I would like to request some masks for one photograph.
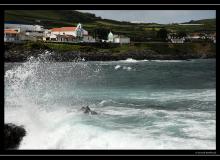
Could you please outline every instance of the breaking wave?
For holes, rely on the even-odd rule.
[[[129,75],[124,71],[132,70],[133,67],[125,66],[122,63],[115,66],[115,64],[101,65],[98,62],[94,63],[80,61],[76,62],[65,63],[61,62],[57,63],[50,60],[50,53],[48,52],[36,58],[32,57],[25,63],[7,64],[4,78],[5,84],[5,122],[24,126],[27,131],[27,133],[22,142],[19,149],[215,149],[215,110],[201,110],[202,103],[210,103],[211,106],[215,100],[215,90],[202,90],[192,91],[178,90],[173,94],[170,92],[160,92],[150,91],[149,96],[144,92],[138,95],[131,94],[136,90],[134,89],[129,93],[119,86],[115,87],[106,82],[106,78],[116,70],[120,69],[125,75]],[[172,102],[178,106],[183,99],[188,101],[195,100],[198,104],[197,109],[192,111],[188,110],[179,111],[174,109],[168,109],[170,104],[166,106],[166,102]],[[96,111],[99,115],[87,115],[80,112],[79,109],[88,104],[92,110]],[[118,81],[120,77],[114,76],[111,81]],[[129,59],[125,62],[138,62],[135,60]],[[194,101],[190,106],[196,105]],[[130,77],[124,77],[126,81]],[[154,107],[159,103],[160,107]],[[152,101],[154,105],[149,105]]]

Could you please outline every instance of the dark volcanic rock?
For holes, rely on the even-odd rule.
[[[79,110],[84,111],[82,112],[86,114],[97,115],[97,112],[93,111],[87,106],[85,107],[83,107]]]
[[[24,126],[17,126],[13,124],[9,123],[10,124],[5,124],[4,127],[4,149],[17,149],[19,146],[21,141],[26,134],[26,132],[24,128],[22,127]]]
[[[97,115],[98,113],[94,111],[89,112],[93,115]]]
[[[136,44],[125,45],[124,49],[117,46],[118,45],[112,46],[109,44],[77,44],[75,50],[73,46],[73,48],[66,48],[66,46],[72,46],[67,44],[56,44],[55,48],[47,46],[47,43],[35,43],[13,44],[5,44],[4,61],[7,62],[24,62],[28,60],[28,57],[39,57],[39,55],[43,54],[47,51],[51,52],[50,61],[61,62],[73,62],[77,59],[83,58],[86,61],[110,61],[125,60],[129,58],[140,60],[148,59],[149,60],[184,60],[188,59],[209,58],[216,58],[216,45],[211,43],[189,43],[179,44],[161,43],[143,44],[146,48],[141,47]]]

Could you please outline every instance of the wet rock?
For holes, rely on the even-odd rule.
[[[89,112],[93,115],[97,115],[98,113],[94,111]]]
[[[9,123],[4,125],[4,149],[18,149],[19,145],[23,138],[26,134],[26,132],[24,128],[22,127],[24,126],[17,126],[11,123]]]
[[[83,107],[79,110],[84,111],[82,112],[86,114],[97,115],[97,112],[93,111],[87,106],[85,107]]]

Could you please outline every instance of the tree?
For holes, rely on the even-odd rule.
[[[177,36],[180,38],[186,37],[187,36],[186,32],[182,31],[178,32]]]
[[[104,39],[106,40],[108,37],[108,35],[110,31],[108,29],[102,28],[97,28],[92,31],[93,35],[95,38]]]
[[[157,33],[157,37],[162,40],[166,40],[168,33],[168,31],[164,28],[160,29]]]

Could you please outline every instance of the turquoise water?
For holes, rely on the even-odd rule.
[[[210,59],[183,61],[176,60],[166,61],[161,61],[157,60],[151,61],[144,60],[138,61],[130,59],[122,61],[100,62],[53,62],[41,59],[32,58],[24,63],[5,63],[5,121],[25,126],[27,130],[27,135],[22,142],[20,149],[216,149],[216,133],[215,129],[216,121],[216,59]],[[99,115],[85,115],[79,111],[80,107],[89,105],[92,110],[96,111]]]

